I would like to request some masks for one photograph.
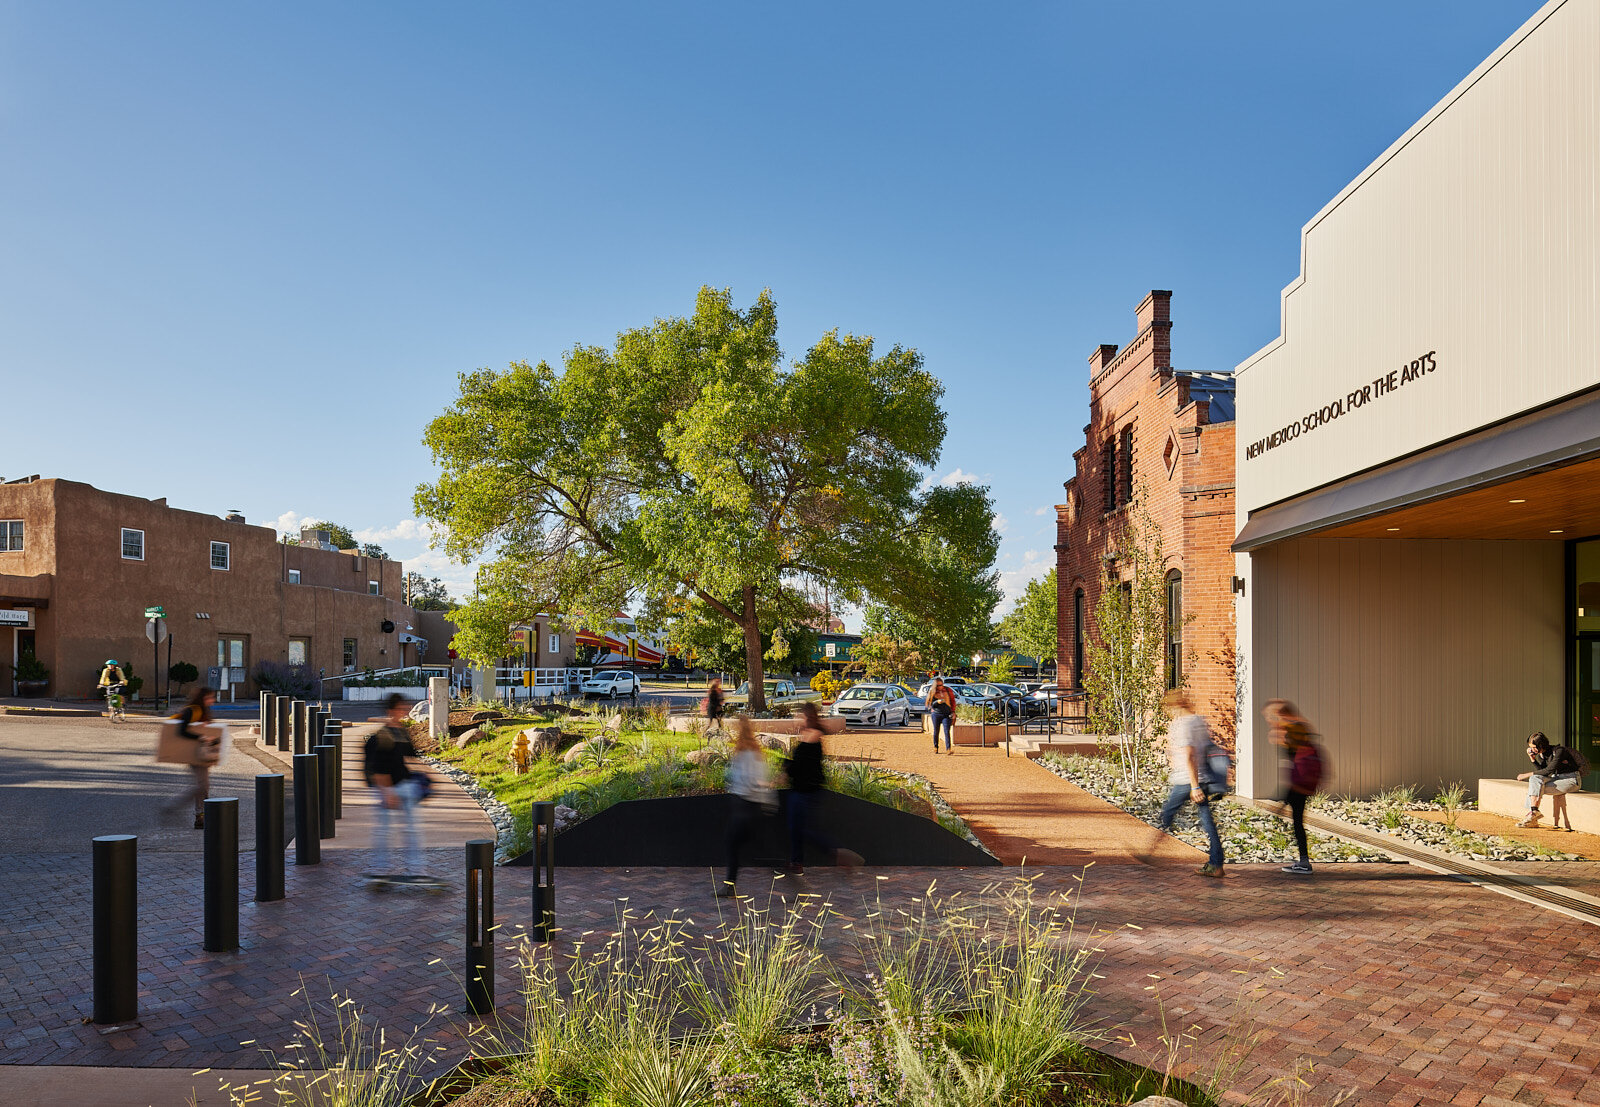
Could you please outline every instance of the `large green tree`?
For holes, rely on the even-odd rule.
[[[498,657],[502,629],[541,610],[562,612],[573,624],[595,627],[632,602],[686,601],[739,628],[754,709],[762,709],[763,631],[803,604],[797,581],[825,582],[848,603],[872,597],[932,618],[925,551],[929,544],[991,550],[991,506],[984,488],[927,486],[926,470],[937,462],[945,433],[941,385],[910,348],[876,352],[872,339],[829,332],[791,363],[778,346],[776,305],[765,291],[747,311],[734,308],[729,292],[703,288],[689,318],[669,318],[620,334],[613,348],[576,347],[564,355],[560,373],[544,363],[464,374],[456,402],[430,424],[424,437],[442,473],[416,493],[417,512],[443,526],[446,551],[459,559],[487,558],[474,594],[458,611],[469,656]]]
[[[864,610],[863,633],[885,636],[912,644],[930,670],[943,672],[968,665],[973,654],[993,644],[992,614],[1003,593],[993,566],[999,538],[991,529],[967,543],[946,543],[934,538],[924,539],[920,556],[923,569],[914,603],[869,603]]]
[[[1053,567],[1043,578],[1029,582],[1013,610],[999,623],[998,630],[1014,648],[1034,658],[1042,668],[1044,661],[1056,659],[1058,647],[1057,601],[1057,571]]]

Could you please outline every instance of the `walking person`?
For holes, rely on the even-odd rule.
[[[928,706],[933,722],[933,747],[936,755],[939,750],[939,733],[942,725],[945,735],[945,747],[947,754],[953,755],[952,744],[953,721],[956,704],[954,693],[941,679],[936,677],[930,690]]]
[[[822,721],[814,702],[802,701],[799,706],[803,729],[796,737],[785,767],[789,785],[787,800],[790,838],[790,862],[786,870],[792,875],[803,875],[802,854],[804,842],[809,841],[833,857],[835,864],[858,865],[862,863],[862,857],[853,851],[839,848],[817,824],[818,805],[824,782],[824,758]]]
[[[727,850],[726,878],[716,893],[719,897],[735,896],[740,852],[763,815],[771,812],[775,806],[768,763],[765,755],[755,736],[752,723],[747,715],[739,714],[736,727],[737,733],[726,777],[731,806],[726,838]]]
[[[1194,714],[1189,694],[1184,689],[1173,689],[1164,694],[1162,703],[1171,716],[1168,730],[1169,794],[1160,814],[1159,829],[1169,831],[1179,810],[1187,803],[1193,803],[1200,823],[1208,838],[1208,860],[1197,872],[1203,876],[1221,879],[1224,875],[1224,852],[1211,805],[1212,796],[1207,789],[1208,770],[1207,759],[1213,745],[1212,735],[1204,718]]]
[[[422,796],[422,779],[410,768],[407,759],[416,755],[407,724],[410,703],[402,694],[394,693],[387,697],[385,722],[364,743],[364,770],[367,781],[379,794],[374,841],[375,855],[375,876],[380,879],[397,879],[409,881],[425,881],[416,810]],[[400,824],[405,871],[403,875],[393,874],[390,869],[391,835],[397,818]]]
[[[1304,822],[1305,807],[1310,797],[1316,793],[1324,776],[1324,760],[1309,723],[1288,700],[1273,699],[1264,707],[1263,714],[1271,729],[1271,740],[1285,750],[1290,763],[1288,784],[1282,803],[1290,809],[1294,836],[1298,852],[1298,861],[1282,867],[1282,871],[1298,875],[1309,874],[1313,871],[1309,856],[1308,840]]]
[[[722,721],[725,712],[723,687],[721,677],[714,677],[710,682],[704,704],[707,723],[706,728],[707,737],[722,733]]]
[[[197,742],[197,748],[188,766],[193,776],[192,784],[182,791],[168,806],[173,809],[179,808],[187,801],[192,800],[194,816],[193,827],[201,830],[204,826],[204,804],[209,794],[209,777],[212,766],[220,759],[220,733],[213,723],[211,708],[216,704],[216,692],[208,687],[200,687],[191,694],[189,701],[174,718],[179,737]]]
[[[1553,829],[1561,830],[1560,819],[1565,810],[1564,795],[1579,789],[1586,766],[1580,755],[1566,745],[1552,745],[1544,733],[1535,731],[1528,739],[1526,753],[1535,770],[1517,775],[1517,779],[1529,783],[1525,817],[1514,825],[1521,828],[1536,828],[1541,820],[1540,802],[1543,794],[1553,795]],[[1565,830],[1572,830],[1569,813]]]

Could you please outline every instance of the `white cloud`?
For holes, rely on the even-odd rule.
[[[999,578],[1003,594],[1002,604],[996,609],[999,614],[1008,613],[1021,596],[1030,582],[1044,576],[1054,564],[1050,551],[1030,549],[1023,552],[1021,564],[1018,568],[1000,571]]]
[[[278,533],[298,536],[301,527],[314,520],[295,511],[284,511],[272,524]]]
[[[1043,516],[1050,513],[1051,509],[1048,505],[1036,508],[1033,514],[1036,516]]]
[[[1008,532],[1009,526],[1009,521],[1003,513],[999,512],[995,512],[992,522],[993,529],[999,534],[1004,535]]]
[[[960,485],[977,483],[978,479],[975,475],[965,472],[959,467],[941,478],[938,483],[943,486],[951,487]]]
[[[441,531],[435,524],[408,517],[391,526],[370,527],[352,532],[355,539],[363,543],[376,543],[400,541],[417,541],[431,543]]]

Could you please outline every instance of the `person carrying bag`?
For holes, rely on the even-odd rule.
[[[213,721],[211,710],[216,701],[215,691],[208,687],[200,687],[191,695],[189,703],[163,725],[158,740],[156,760],[163,763],[183,764],[189,767],[194,781],[167,805],[169,809],[176,809],[192,798],[194,813],[194,829],[202,829],[204,825],[204,802],[208,796],[210,768],[221,760],[223,732],[221,726]]]

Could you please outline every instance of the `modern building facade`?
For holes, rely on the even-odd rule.
[[[104,660],[115,656],[153,693],[157,652],[146,637],[146,608],[164,607],[172,643],[171,659],[193,663],[203,676],[214,666],[227,670],[227,690],[240,697],[255,693],[253,673],[259,661],[304,664],[326,676],[399,666],[418,661],[414,613],[403,601],[404,565],[316,544],[314,533],[297,545],[281,542],[274,528],[247,524],[237,513],[224,517],[169,507],[166,501],[116,494],[68,480],[30,478],[0,485],[0,528],[6,537],[0,572],[0,692],[11,693],[15,663],[30,650],[50,672],[50,695],[70,697],[92,696]],[[164,684],[168,651],[164,643],[157,654]]]
[[[1064,483],[1065,500],[1057,506],[1058,684],[1081,691],[1102,583],[1102,570],[1129,521],[1137,496],[1161,531],[1167,590],[1167,637],[1164,675],[1169,687],[1181,684],[1192,691],[1198,709],[1225,739],[1232,734],[1235,698],[1231,544],[1234,527],[1234,390],[1232,374],[1178,370],[1172,366],[1170,291],[1154,290],[1136,308],[1136,334],[1126,346],[1100,345],[1089,357],[1089,418],[1083,446],[1074,453],[1074,475]],[[1126,576],[1126,568],[1112,565],[1113,576]]]
[[[1324,735],[1337,791],[1363,795],[1401,783],[1433,787],[1525,771],[1524,740],[1534,729],[1578,744],[1594,762],[1600,694],[1600,216],[1600,5],[1591,0],[1552,0],[1305,224],[1300,277],[1281,294],[1281,336],[1238,367],[1238,618],[1248,686],[1240,790],[1258,796],[1277,792],[1279,765],[1258,713],[1269,697],[1292,699]]]

